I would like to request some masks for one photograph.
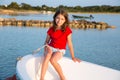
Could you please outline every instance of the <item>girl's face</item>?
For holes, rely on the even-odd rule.
[[[56,16],[55,21],[58,27],[61,27],[64,23],[66,21],[64,16],[60,14]]]

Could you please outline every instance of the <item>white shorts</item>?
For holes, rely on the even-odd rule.
[[[54,52],[59,52],[63,53],[64,56],[65,53],[65,49],[54,48],[54,47],[49,46],[52,50]]]

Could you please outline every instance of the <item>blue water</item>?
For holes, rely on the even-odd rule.
[[[101,31],[94,29],[84,30],[72,29],[73,31],[73,43],[75,51],[75,56],[85,61],[91,62],[97,64],[111,68],[118,70],[120,70],[120,29],[120,23],[117,21],[120,21],[120,14],[94,14],[92,15],[96,18],[93,20],[98,21],[103,21],[108,23],[108,24],[116,26],[116,28],[114,29],[109,29]],[[27,27],[25,27],[7,26],[3,27],[1,25],[0,30],[0,80],[4,80],[7,77],[11,76],[16,73],[15,72],[16,62],[16,58],[20,56],[24,56],[28,54],[31,54],[32,51],[43,45],[46,36],[46,32],[48,28]],[[18,19],[32,19],[36,20],[40,19],[47,20],[52,20],[52,14],[48,15],[39,14],[35,15],[20,15],[16,16],[4,15],[0,15],[0,17],[7,18],[14,17]],[[70,57],[70,55],[68,49],[67,50],[67,54],[66,52],[65,56]],[[90,15],[88,14],[81,14],[84,15]],[[39,53],[42,54],[42,53],[43,52]],[[69,15],[71,16],[71,14]],[[80,15],[79,13],[78,15]],[[69,18],[71,19],[73,18]]]

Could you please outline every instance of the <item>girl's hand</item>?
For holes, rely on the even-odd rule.
[[[48,47],[47,43],[44,48],[44,52],[46,52]]]
[[[44,48],[44,56],[48,53],[52,53],[52,51],[49,45],[46,45]]]
[[[77,58],[76,59],[75,57],[71,59],[75,62],[81,62],[81,60]]]

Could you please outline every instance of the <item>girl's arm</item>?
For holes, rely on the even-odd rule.
[[[44,43],[44,45],[47,45],[48,44],[50,40],[50,37],[47,33],[46,39]]]
[[[44,55],[46,55],[46,51],[49,52],[52,50],[50,49],[48,43],[49,45],[50,39],[50,37],[47,33],[46,39],[44,43],[44,45],[46,45],[44,49]]]
[[[77,58],[75,58],[74,53],[74,51],[72,41],[72,34],[69,34],[67,38],[68,45],[72,59],[72,60],[76,62],[76,61],[80,62],[81,61]]]

